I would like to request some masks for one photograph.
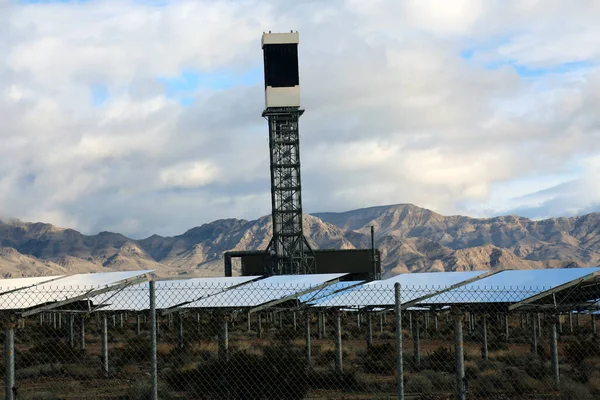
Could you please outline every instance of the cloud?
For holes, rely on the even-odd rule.
[[[270,213],[267,125],[260,115],[264,104],[260,34],[264,31],[299,30],[302,101],[306,111],[300,123],[305,211],[334,211],[380,204],[410,202],[443,212],[488,215],[519,210],[532,217],[598,210],[600,190],[595,183],[600,144],[600,34],[595,18],[598,2],[461,0],[456,2],[374,0],[368,3],[352,0],[282,2],[177,0],[158,2],[97,0],[81,2],[0,2],[0,39],[0,66],[0,216],[40,220],[91,232],[114,230],[138,237],[155,233],[172,235],[216,218],[237,217],[253,218]],[[553,187],[558,191],[537,198],[533,193]]]
[[[182,164],[167,168],[160,172],[160,182],[166,187],[172,187],[191,188],[204,186],[215,181],[218,177],[219,172],[216,166],[208,163],[198,162]]]

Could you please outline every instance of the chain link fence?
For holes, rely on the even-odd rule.
[[[583,400],[600,398],[600,341],[597,335],[597,322],[587,295],[576,304],[530,305],[514,308],[515,300],[539,294],[540,290],[525,288],[482,288],[444,292],[444,288],[404,287],[364,288],[356,292],[358,308],[351,305],[335,308],[319,306],[319,292],[310,287],[283,288],[279,286],[230,290],[182,285],[163,285],[155,290],[153,285],[140,285],[54,308],[39,306],[25,317],[4,310],[5,344],[1,363],[6,389],[4,399],[56,400],[61,399],[376,399],[562,399]],[[0,296],[2,309],[20,308],[29,301],[71,297],[70,291],[63,288],[61,293],[36,292],[35,288]],[[190,303],[190,292],[211,293]],[[73,288],[72,293],[85,292],[85,288]],[[180,304],[169,308],[164,304]]]

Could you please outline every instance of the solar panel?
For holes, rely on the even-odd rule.
[[[189,308],[209,308],[254,307],[278,300],[296,298],[323,285],[330,283],[348,274],[342,273],[340,274],[319,274],[297,275],[285,275],[273,276],[257,281],[251,282],[241,286],[196,302],[191,303],[183,306]]]
[[[198,300],[222,292],[231,288],[260,278],[260,276],[241,276],[239,277],[218,277],[196,278],[181,280],[167,280],[155,282],[156,298],[156,309],[168,309],[186,303]],[[101,306],[102,310],[108,310],[112,311],[121,310],[140,311],[149,309],[149,283],[138,284],[118,292],[106,293],[96,297],[93,300],[95,306]]]
[[[135,279],[145,275],[151,272],[150,270],[144,270],[140,271],[130,271],[101,273],[79,274],[65,277],[13,292],[0,297],[0,310],[19,310],[31,308],[36,306],[54,302],[63,302],[75,299],[88,294],[92,295],[99,290],[106,289]]]
[[[421,304],[462,304],[485,303],[517,303],[578,279],[588,276],[600,271],[600,268],[568,268],[563,269],[517,270],[506,270],[461,287],[427,299]]]
[[[332,295],[341,291],[346,290],[352,287],[360,285],[365,283],[365,281],[343,281],[341,282],[337,282],[318,290],[313,291],[304,295],[300,296],[299,299],[302,303],[313,303],[318,300]]]
[[[421,297],[433,294],[448,287],[486,275],[490,271],[480,271],[448,272],[414,273],[401,274],[382,281],[373,281],[341,292],[315,302],[315,307],[339,307],[350,308],[354,307],[391,306],[395,304],[395,295],[394,286],[396,282],[401,284],[401,298],[403,304]]]
[[[22,278],[0,279],[0,294],[8,292],[33,286],[47,282],[55,280],[62,277],[62,275],[57,276],[31,277]]]

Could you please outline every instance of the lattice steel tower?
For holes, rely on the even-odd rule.
[[[272,238],[267,249],[269,255],[267,259],[267,274],[299,274],[316,273],[314,252],[303,234],[303,217],[301,193],[300,150],[298,122],[304,111],[300,106],[300,94],[298,60],[298,49],[299,37],[297,32],[283,33],[269,33],[263,33],[262,42],[264,61],[265,93],[265,109],[262,116],[268,120],[269,132],[272,211],[273,228]]]

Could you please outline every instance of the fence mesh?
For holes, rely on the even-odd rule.
[[[597,321],[588,295],[573,303],[520,302],[541,292],[540,288],[472,288],[468,290],[424,287],[400,287],[401,313],[396,315],[394,287],[375,286],[346,292],[343,304],[327,306],[327,288],[256,285],[249,287],[210,287],[178,284],[157,286],[155,293],[156,312],[158,399],[379,399],[390,398],[425,399],[600,399],[600,342],[597,335]],[[10,332],[14,333],[14,388],[2,398],[25,399],[150,399],[152,395],[152,347],[148,285],[141,285],[73,302],[59,303],[87,292],[87,288],[36,291],[34,288],[1,295],[0,304],[5,331],[5,344],[0,363],[5,381],[10,378]],[[401,365],[397,344],[402,342]]]

